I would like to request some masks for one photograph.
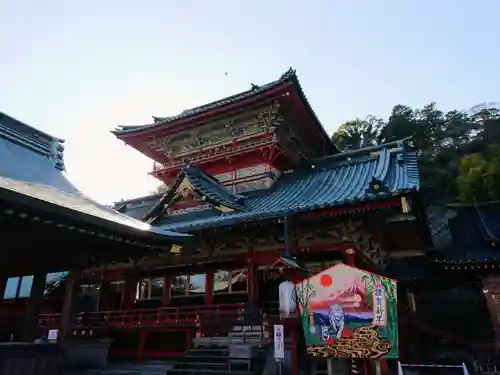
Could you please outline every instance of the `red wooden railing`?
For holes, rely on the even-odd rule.
[[[155,309],[142,309],[111,311],[107,311],[88,313],[78,313],[75,317],[75,328],[82,327],[96,326],[109,327],[128,327],[174,325],[195,325],[200,319],[200,317],[209,316],[219,317],[216,319],[228,320],[237,316],[239,312],[243,311],[244,304],[225,304],[227,305],[199,306],[167,307]],[[61,314],[43,314],[39,316],[39,323],[42,328],[58,328],[60,324]]]

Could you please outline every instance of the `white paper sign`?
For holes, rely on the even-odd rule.
[[[283,325],[274,325],[274,355],[276,360],[280,361],[284,359],[284,330]]]
[[[373,320],[372,324],[375,326],[387,326],[387,307],[385,290],[381,284],[376,284],[373,288],[372,292],[373,294]]]
[[[48,341],[57,341],[58,335],[59,330],[57,329],[50,329],[48,332],[48,338],[47,336]]]

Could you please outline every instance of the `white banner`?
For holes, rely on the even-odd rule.
[[[279,361],[283,360],[285,355],[284,350],[284,330],[283,325],[274,325],[274,355],[276,360]]]

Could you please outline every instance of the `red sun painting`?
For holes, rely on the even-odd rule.
[[[325,287],[329,287],[331,286],[333,281],[331,276],[327,274],[322,274],[320,278],[320,282],[321,286]]]

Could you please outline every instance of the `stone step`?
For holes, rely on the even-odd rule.
[[[260,331],[250,331],[240,332],[242,331],[237,332],[233,331],[234,332],[229,332],[228,335],[230,337],[262,337],[262,332]]]
[[[186,369],[203,370],[232,371],[250,371],[252,364],[251,360],[228,360],[224,362],[207,362],[197,361],[181,362],[177,363],[174,369]]]
[[[217,356],[227,356],[229,349],[224,347],[214,348],[209,348],[197,347],[195,348],[189,349],[186,354],[191,355],[198,355]]]
[[[228,358],[227,355],[204,355],[192,354],[188,352],[189,353],[180,358],[179,363],[182,362],[189,362],[191,361],[208,362],[212,363],[217,362],[222,363],[227,362]]]
[[[181,369],[175,368],[168,371],[168,375],[230,375],[254,375],[254,373],[250,371],[237,371],[229,370],[229,368],[222,370],[195,369]]]
[[[216,362],[196,361],[179,361],[176,365],[175,367],[183,368],[198,367],[202,367],[207,366],[211,367],[220,368],[226,366],[227,368],[228,364],[227,361],[227,357],[225,357],[226,361]]]
[[[112,363],[106,368],[94,369],[84,370],[86,371],[68,372],[63,375],[164,375],[170,372],[174,365],[172,362],[158,361],[150,361],[145,363],[134,363],[128,362],[116,363]]]
[[[262,330],[262,328],[260,324],[256,325],[245,325],[239,326],[241,325],[235,325],[232,330],[232,332],[250,332],[248,331],[257,332],[261,332]]]
[[[197,361],[194,360],[190,361],[184,362],[179,362],[173,369],[184,369],[207,370],[211,370],[226,371],[229,369],[229,365],[227,361],[221,362],[213,362]]]

